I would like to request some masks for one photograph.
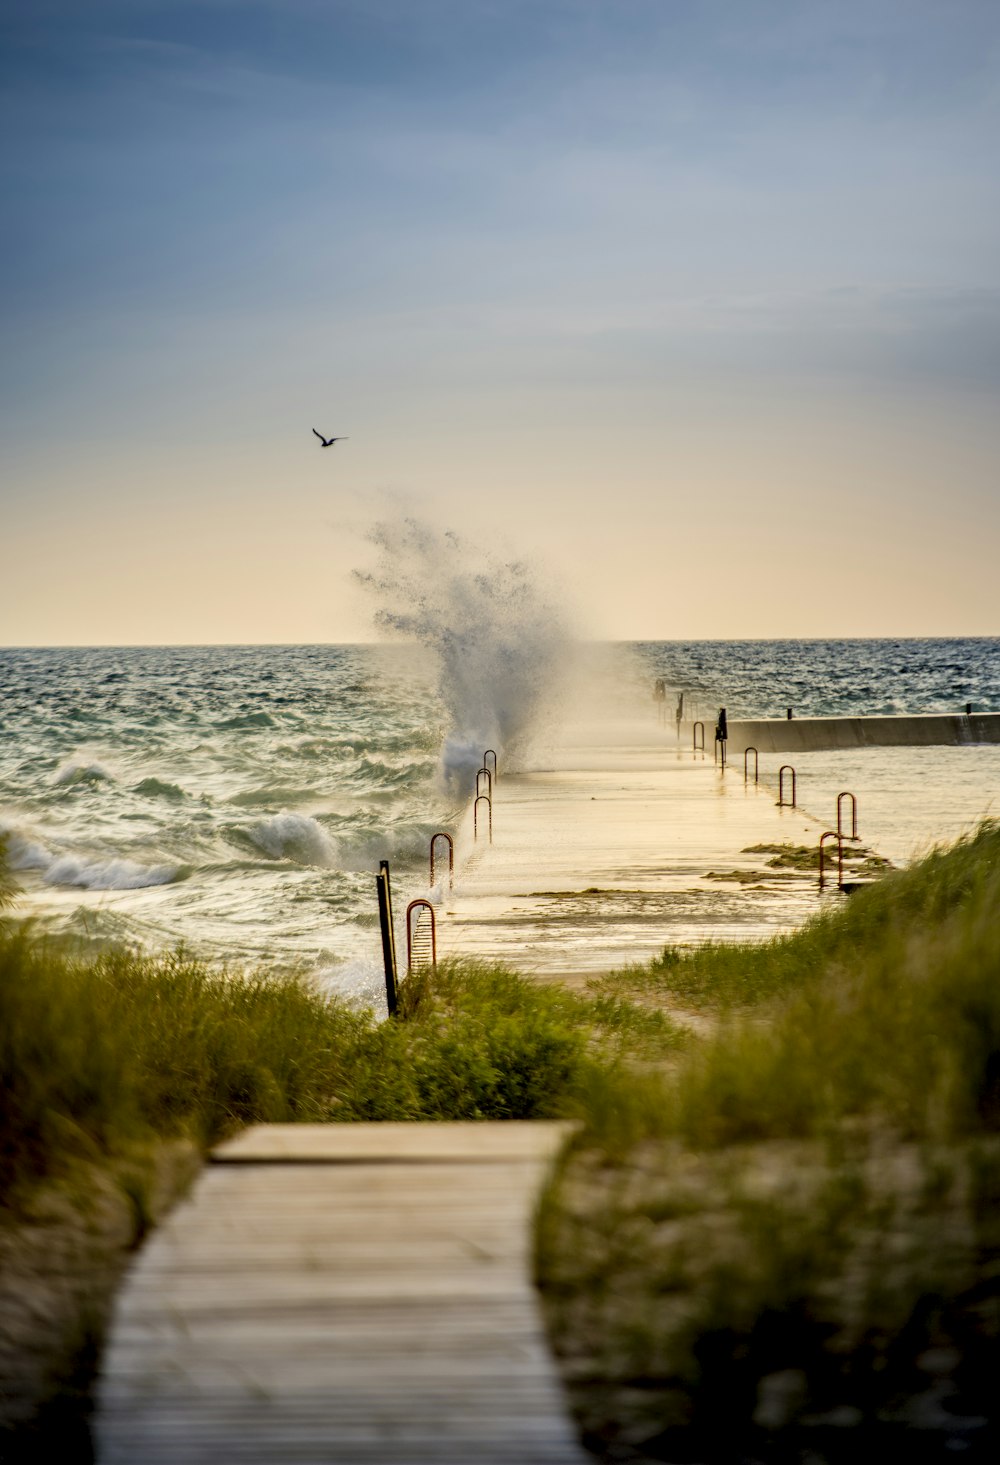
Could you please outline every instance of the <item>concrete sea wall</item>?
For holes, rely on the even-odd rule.
[[[761,754],[870,747],[951,746],[1000,743],[1000,712],[963,714],[934,714],[750,720],[729,720],[728,725],[728,750],[730,757],[753,745]],[[715,724],[706,723],[706,749],[711,750]]]

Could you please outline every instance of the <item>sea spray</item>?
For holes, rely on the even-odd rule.
[[[440,760],[445,783],[465,793],[472,785],[486,748],[492,747],[508,757],[515,756],[542,705],[555,687],[570,644],[563,614],[543,592],[530,566],[522,560],[497,558],[450,532],[411,517],[376,524],[367,536],[380,552],[375,570],[357,573],[357,578],[379,598],[375,625],[428,647],[437,659],[440,695],[450,722]]]

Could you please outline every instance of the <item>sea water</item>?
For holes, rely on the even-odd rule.
[[[385,628],[420,640],[369,646],[0,649],[0,825],[22,893],[18,909],[44,929],[162,951],[183,944],[198,955],[235,964],[294,965],[316,973],[334,990],[374,997],[379,987],[380,955],[373,875],[381,858],[391,861],[398,905],[426,890],[429,837],[454,825],[468,799],[484,745],[498,744],[507,759],[530,768],[534,734],[568,712],[558,696],[566,670],[582,658],[530,598],[520,622],[476,621],[473,603],[456,624],[452,602],[416,598],[414,615],[387,615]],[[637,643],[586,649],[586,696],[592,705],[656,715],[651,686],[657,676],[705,710],[725,704],[731,716],[845,714],[1000,709],[1000,640]],[[951,837],[1000,806],[1000,749],[992,747],[799,755],[802,805],[822,819],[840,787],[858,786],[864,837],[898,862],[936,838]],[[516,575],[503,594],[516,597]]]
[[[710,735],[719,706],[732,718],[804,717],[924,714],[1000,711],[1000,640],[993,638],[939,639],[912,639],[662,643],[638,643],[637,651],[650,677],[662,677],[673,687],[684,687],[687,714],[704,718]],[[984,817],[1000,817],[1000,745],[970,747],[871,747],[777,755],[760,761],[761,778],[775,785],[780,764],[795,764],[798,805],[829,828],[836,829],[838,794],[847,790],[858,800],[858,837],[896,865],[903,865],[936,844],[949,842],[968,832]],[[842,809],[849,826],[849,805]]]

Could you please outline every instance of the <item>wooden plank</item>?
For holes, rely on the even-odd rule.
[[[407,1465],[567,1465],[587,1459],[574,1438],[530,1283],[529,1217],[550,1158],[567,1137],[566,1125],[322,1126],[258,1128],[203,1174],[191,1196],[147,1243],[120,1297],[98,1394],[94,1431],[98,1465],[254,1465],[327,1465],[331,1462]]]
[[[214,1163],[357,1163],[367,1161],[397,1164],[444,1160],[450,1163],[488,1162],[519,1158],[548,1160],[556,1153],[573,1129],[572,1124],[511,1121],[502,1123],[460,1121],[435,1123],[349,1123],[268,1125],[253,1126],[211,1152]]]

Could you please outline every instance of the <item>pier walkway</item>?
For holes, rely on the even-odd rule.
[[[94,1429],[97,1465],[447,1465],[580,1465],[588,1458],[577,1443],[544,1337],[530,1275],[530,1217],[543,1177],[567,1130],[560,1124],[507,1122],[258,1126],[218,1149],[190,1195],[146,1244],[122,1290],[104,1362]]]
[[[471,813],[460,830],[454,890],[438,885],[438,953],[504,961],[537,978],[568,980],[651,959],[668,943],[718,939],[758,939],[797,927],[817,909],[816,873],[772,868],[759,845],[816,845],[825,825],[799,809],[777,807],[775,788],[744,777],[742,757],[723,775],[714,762],[711,727],[705,755],[692,753],[690,729],[681,745],[672,726],[647,718],[578,720],[549,745],[536,748],[520,770],[500,768],[492,808],[493,840],[489,843],[482,806],[478,841],[473,839]],[[771,759],[773,778],[782,759]]]

